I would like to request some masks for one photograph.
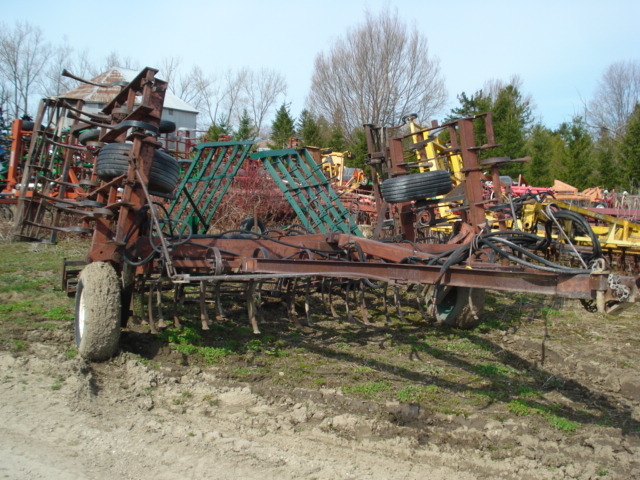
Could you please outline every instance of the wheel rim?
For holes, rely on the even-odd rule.
[[[82,338],[84,333],[85,323],[85,316],[86,304],[84,292],[83,290],[80,294],[79,304],[77,316],[77,325],[79,338],[79,342]]]

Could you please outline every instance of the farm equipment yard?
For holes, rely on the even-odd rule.
[[[312,148],[255,151],[253,142],[220,141],[196,144],[189,156],[177,156],[162,147],[162,104],[167,85],[148,67],[118,93],[100,114],[89,114],[65,98],[44,99],[29,135],[17,124],[15,134],[29,140],[25,163],[17,167],[1,201],[12,209],[3,221],[2,236],[17,241],[4,245],[0,368],[3,428],[14,435],[35,436],[49,454],[36,461],[20,449],[25,471],[45,471],[55,463],[54,446],[77,435],[84,447],[65,446],[67,455],[96,454],[96,468],[90,476],[87,460],[69,462],[71,478],[138,478],[148,468],[130,459],[136,448],[167,467],[166,473],[199,477],[218,464],[244,478],[422,478],[427,468],[433,478],[628,478],[640,477],[640,391],[637,320],[640,225],[612,204],[591,208],[553,197],[553,192],[513,185],[500,175],[500,165],[528,160],[480,155],[495,146],[491,113],[423,127],[410,115],[394,128],[365,124],[370,172],[346,171],[342,157]],[[91,428],[66,431],[65,416],[76,416]],[[75,298],[74,328],[67,315],[50,316],[69,307],[65,293]],[[53,415],[45,421],[36,413],[46,410],[44,392],[53,399]],[[31,413],[10,418],[15,402],[29,404]],[[112,441],[91,416],[97,416],[116,433]],[[113,451],[119,458],[110,474],[104,469]],[[36,419],[55,434],[39,435]],[[34,320],[25,324],[23,307]],[[67,478],[62,469],[50,478]]]

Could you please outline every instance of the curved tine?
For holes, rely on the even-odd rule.
[[[212,323],[209,317],[207,309],[206,300],[206,285],[204,281],[200,281],[200,293],[199,297],[200,307],[201,312],[200,313],[201,326],[202,330],[209,330],[209,328]]]
[[[311,308],[310,303],[311,282],[311,278],[307,278],[307,280],[305,288],[305,310],[306,326],[312,326],[312,324],[310,316],[310,312]]]
[[[155,284],[151,284],[148,295],[148,321],[150,328],[151,333],[154,334],[158,333],[155,322],[153,314],[154,305],[153,304],[153,295],[155,288]]]
[[[349,299],[351,287],[351,282],[349,279],[346,283],[345,300],[345,305],[346,309],[347,319],[350,323],[355,323],[353,316],[350,310],[349,303]]]
[[[322,304],[326,303],[328,295],[326,288],[329,283],[329,282],[326,278],[322,277],[320,280],[320,296]]]
[[[302,326],[296,312],[295,307],[295,290],[297,286],[298,278],[293,278],[288,281],[285,295],[286,301],[287,311],[290,322],[291,321],[298,327]]]
[[[401,321],[405,322],[405,319],[403,311],[401,305],[399,288],[396,286],[393,287],[394,295],[394,300],[397,310],[398,315]]]
[[[432,316],[428,310],[428,305],[426,299],[428,292],[431,287],[430,285],[420,285],[421,288],[417,288],[416,295],[417,302],[418,304],[418,308],[424,320],[428,321],[432,321],[434,320]],[[424,301],[424,306],[422,305]]]
[[[388,301],[388,296],[387,296],[389,284],[385,284],[383,288],[383,307],[384,311],[385,319],[387,323],[390,323],[391,321],[389,314]]]
[[[179,328],[181,325],[179,316],[178,311],[178,305],[184,305],[185,298],[184,291],[184,284],[179,284],[174,287],[173,317],[174,328]]]
[[[216,320],[223,320],[227,318],[222,306],[221,297],[221,282],[215,282],[214,293],[216,308],[217,313]]]
[[[371,325],[369,318],[369,313],[367,307],[365,295],[366,287],[364,281],[360,280],[359,285],[360,283],[360,306],[362,318],[365,325]]]
[[[254,295],[256,303],[256,313],[259,323],[264,324],[265,320],[262,307],[263,303],[262,298],[262,289],[263,281],[257,281],[255,294]]]
[[[418,308],[419,311],[423,319],[424,320],[428,320],[428,316],[425,309],[422,304],[422,300],[424,299],[424,295],[425,289],[423,289],[421,284],[420,286],[416,286],[415,293],[415,297],[417,302]]]
[[[253,328],[253,334],[261,334],[257,324],[255,310],[256,312],[256,306],[255,293],[256,283],[253,279],[247,283],[246,293],[247,311],[250,323]]]
[[[164,320],[162,308],[162,290],[160,284],[160,279],[152,283],[151,282],[148,297],[148,317],[151,333],[158,333],[158,328],[165,328],[166,324]],[[154,290],[156,295],[155,304],[157,307],[159,320],[156,324],[154,317]]]
[[[329,286],[328,291],[328,300],[330,307],[331,314],[334,319],[338,319],[339,317],[335,309],[334,303],[333,300],[333,279],[329,279],[328,282]]]

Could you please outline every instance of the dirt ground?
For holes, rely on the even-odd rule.
[[[568,433],[547,423],[538,415],[504,415],[487,405],[463,415],[426,409],[412,403],[388,402],[382,404],[348,396],[336,388],[293,388],[259,380],[241,382],[229,377],[227,365],[197,366],[164,347],[148,361],[132,350],[136,332],[123,333],[124,350],[109,362],[89,363],[68,353],[73,334],[71,324],[59,329],[33,329],[24,334],[29,347],[21,352],[0,351],[0,478],[21,479],[205,479],[337,479],[551,479],[640,478],[640,391],[637,316],[636,308],[610,320],[586,313],[579,331],[571,321],[564,330],[556,330],[565,323],[534,321],[517,328],[484,332],[485,339],[499,345],[505,355],[517,356],[533,368],[541,369],[554,385],[544,391],[545,398],[576,412],[580,427]]]
[[[261,337],[254,336],[243,317],[243,304],[226,304],[230,318],[206,332],[196,331],[197,324],[186,321],[173,335],[195,331],[203,346],[217,351],[235,336],[235,347],[219,362],[205,362],[201,356],[183,352],[164,337],[151,335],[146,324],[133,322],[122,334],[120,351],[111,361],[87,363],[74,352],[72,301],[60,290],[60,258],[82,254],[84,246],[5,244],[0,269],[0,477],[14,480],[113,479],[396,479],[640,479],[640,305],[611,317],[585,311],[576,301],[562,305],[525,295],[488,295],[483,325],[469,332],[441,328],[417,316],[385,321],[379,310],[371,325],[331,318],[326,306],[314,305],[314,326],[301,329],[290,324],[282,307],[266,309]],[[389,387],[379,395],[362,395],[376,385]],[[335,310],[343,317],[345,307],[336,301]]]

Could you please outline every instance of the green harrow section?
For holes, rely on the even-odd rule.
[[[251,154],[252,159],[261,161],[265,169],[275,181],[294,210],[303,226],[310,232],[315,233],[341,232],[361,236],[360,230],[348,211],[341,202],[339,196],[323,173],[321,166],[314,160],[306,149],[284,149],[259,152]]]
[[[167,217],[182,220],[173,226],[174,234],[184,235],[188,230],[193,234],[206,234],[215,218],[219,207],[230,188],[237,188],[239,184],[234,182],[239,173],[243,176],[250,167],[250,163],[259,164],[271,177],[295,212],[301,224],[311,233],[322,233],[339,232],[362,236],[360,230],[348,211],[341,202],[338,195],[322,172],[321,166],[317,164],[306,149],[269,150],[248,155],[254,142],[210,142],[197,145],[172,202],[167,209]]]
[[[173,200],[168,209],[168,217],[180,219],[190,226],[192,234],[206,234],[226,193],[230,188],[235,177],[239,172],[253,145],[251,141],[243,142],[211,142],[201,143],[196,146],[191,160]],[[183,234],[188,225],[183,224],[178,229],[178,233]]]

